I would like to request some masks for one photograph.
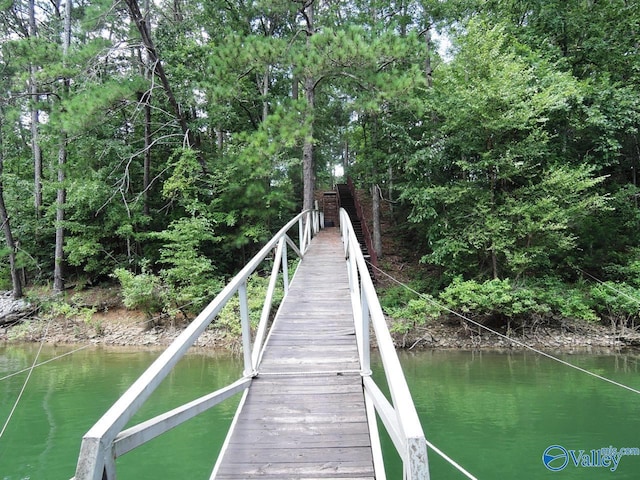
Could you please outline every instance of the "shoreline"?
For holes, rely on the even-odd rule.
[[[443,321],[419,327],[406,334],[391,334],[397,349],[406,351],[435,349],[442,350],[517,350],[532,349],[570,352],[579,350],[583,352],[634,350],[640,350],[640,336],[636,330],[627,328],[614,332],[610,327],[580,322],[565,322],[559,327],[539,327],[508,335],[508,339],[485,331],[480,332],[456,321]],[[184,322],[149,326],[149,321],[140,313],[117,308],[104,313],[96,313],[89,322],[78,318],[49,320],[33,318],[14,325],[0,327],[0,344],[16,344],[43,341],[47,344],[60,345],[64,344],[71,345],[92,344],[98,346],[164,348],[171,344],[184,330],[188,324]],[[241,348],[241,339],[230,335],[224,331],[209,326],[194,343],[193,347],[239,352]],[[372,338],[372,345],[375,349],[375,342]]]
[[[499,332],[501,336],[486,331],[478,332],[458,322],[450,322],[420,327],[419,331],[403,335],[394,335],[396,348],[408,351],[415,350],[506,350],[515,351],[530,350],[551,351],[569,353],[577,352],[588,353],[616,352],[624,350],[640,350],[640,338],[637,332],[631,329],[621,332],[614,332],[608,327],[577,322],[570,324],[572,328],[560,327],[550,327],[525,330],[521,333],[506,336],[504,332]]]

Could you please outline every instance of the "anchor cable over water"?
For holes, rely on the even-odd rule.
[[[554,356],[548,353],[531,346],[519,340],[510,337],[494,330],[482,324],[437,302],[432,298],[419,292],[398,280],[378,267],[374,266],[376,270],[394,282],[421,298],[429,302],[435,306],[444,310],[466,321],[508,341],[564,365],[601,380],[640,395],[640,390],[595,373],[571,363]]]

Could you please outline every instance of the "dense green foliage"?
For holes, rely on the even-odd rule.
[[[64,1],[35,1],[33,15],[26,0],[0,2],[0,145],[2,192],[16,245],[16,263],[29,283],[50,283],[53,278],[56,229],[64,228],[64,274],[68,284],[120,280],[128,306],[192,315],[259,246],[303,204],[303,152],[312,145],[315,182],[320,188],[331,187],[338,164],[365,189],[375,184],[391,203],[395,234],[405,238],[428,269],[421,289],[444,307],[507,323],[534,318],[606,319],[629,326],[637,319],[640,282],[640,213],[636,170],[640,164],[640,51],[636,40],[640,8],[632,2],[483,0],[382,2],[267,1],[248,3],[190,0],[124,2],[76,0],[72,4],[70,48],[63,49]],[[400,300],[389,291],[386,302],[389,310],[412,320],[443,313],[424,300]],[[437,50],[436,32],[453,43],[447,54]],[[9,284],[8,250],[3,250],[2,283]],[[60,162],[61,138],[66,146],[66,162]]]

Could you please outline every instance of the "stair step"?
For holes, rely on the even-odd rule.
[[[337,186],[338,193],[340,198],[340,207],[346,211],[351,221],[353,230],[357,240],[360,245],[363,256],[368,261],[372,258],[366,245],[364,230],[361,220],[358,217],[358,213],[355,205],[355,201],[348,186],[342,184]],[[375,280],[375,275],[372,266],[368,263],[367,265],[371,278]]]

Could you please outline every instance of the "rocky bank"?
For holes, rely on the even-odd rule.
[[[169,345],[184,329],[187,323],[162,319],[147,319],[141,312],[125,310],[115,292],[102,292],[80,298],[82,307],[92,311],[91,315],[50,318],[40,318],[36,310],[23,300],[14,301],[10,293],[0,293],[0,343],[38,342],[43,340],[52,344],[91,344],[111,346],[159,347]],[[487,332],[454,319],[417,328],[408,334],[394,334],[394,340],[399,348],[412,349],[427,348],[450,349],[521,349],[526,345],[545,350],[615,350],[640,347],[640,334],[634,329],[614,329],[599,325],[564,321],[553,327],[547,325],[509,333],[507,338]],[[240,340],[213,326],[203,332],[195,346],[236,350],[240,348]]]

